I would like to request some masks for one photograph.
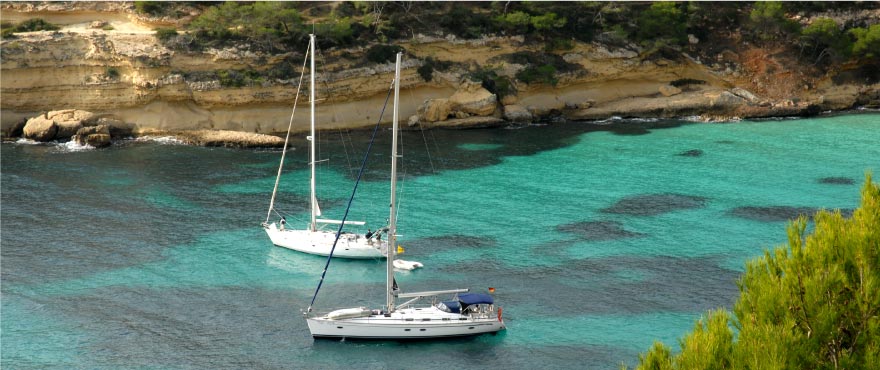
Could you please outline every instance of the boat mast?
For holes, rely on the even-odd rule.
[[[386,284],[387,302],[387,308],[388,312],[393,312],[395,308],[394,276],[393,265],[394,258],[397,252],[396,245],[396,193],[397,171],[397,155],[399,100],[400,74],[400,69],[402,53],[398,52],[396,56],[394,87],[394,97],[393,108],[392,129],[393,137],[392,142],[391,165],[391,183],[390,188],[391,192],[390,201],[389,234],[386,251],[387,253],[386,264],[387,280]]]
[[[316,139],[315,130],[315,35],[310,33],[310,52],[311,56],[310,67],[310,135],[308,138],[310,142],[310,164],[311,168],[310,189],[310,231],[316,231],[316,210],[317,206],[316,193],[316,158],[315,143]]]

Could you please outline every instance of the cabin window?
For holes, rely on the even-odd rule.
[[[405,329],[406,333],[407,332],[411,331],[411,329]]]
[[[422,331],[423,331],[423,332],[427,330],[423,328],[419,330]]]
[[[476,328],[472,326],[467,329],[472,329]]]
[[[343,329],[343,327],[341,326],[337,326],[338,329]]]
[[[406,318],[405,321],[412,321],[415,319],[411,318]]]
[[[423,318],[422,321],[431,321],[431,319],[429,318]]]

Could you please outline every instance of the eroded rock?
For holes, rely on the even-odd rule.
[[[42,142],[54,140],[57,130],[57,126],[53,120],[49,119],[44,115],[39,115],[41,116],[34,117],[28,120],[23,129],[23,133],[24,137],[33,140]]]

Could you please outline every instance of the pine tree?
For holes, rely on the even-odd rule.
[[[861,194],[861,204],[850,219],[845,218],[838,212],[819,211],[814,217],[815,227],[807,236],[807,219],[803,217],[788,225],[788,244],[766,252],[763,256],[747,263],[745,272],[738,283],[741,294],[734,307],[734,318],[725,310],[709,312],[704,320],[698,321],[694,329],[680,340],[681,353],[674,354],[661,343],[657,343],[644,355],[639,356],[639,369],[880,369],[880,187],[867,175]]]

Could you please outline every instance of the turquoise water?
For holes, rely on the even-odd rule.
[[[570,123],[512,129],[404,132],[399,232],[406,259],[424,262],[425,269],[397,274],[404,291],[469,287],[478,292],[493,286],[509,327],[504,333],[473,338],[418,343],[313,341],[302,317],[317,284],[325,259],[272,246],[258,224],[265,219],[279,155],[278,151],[217,149],[127,141],[104,150],[71,151],[57,145],[2,144],[2,153],[2,338],[0,352],[3,368],[419,368],[427,366],[519,368],[616,368],[620,363],[633,364],[655,339],[672,345],[706,309],[731,306],[738,292],[735,284],[744,262],[785,241],[785,219],[820,208],[854,209],[865,172],[880,169],[880,114],[868,113],[807,119],[707,124],[670,121],[597,124]],[[327,218],[341,217],[368,134],[332,132],[320,137],[319,200]],[[383,262],[334,260],[316,303],[318,312],[345,306],[377,305],[385,299]],[[389,133],[382,132],[349,219],[365,221],[375,230],[387,219]],[[308,176],[303,139],[298,137],[288,161],[278,205],[295,227],[307,220]]]

